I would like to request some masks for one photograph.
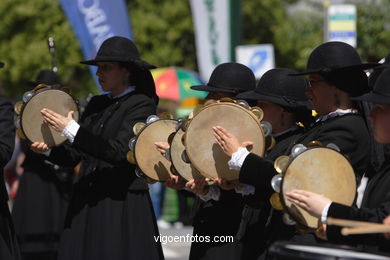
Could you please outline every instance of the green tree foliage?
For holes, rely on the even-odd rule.
[[[156,0],[130,0],[128,4],[130,18],[133,30],[134,38],[141,51],[141,54],[144,59],[160,67],[169,66],[173,66],[184,67],[188,69],[196,69],[196,56],[193,25],[192,23],[191,12],[188,0],[166,0],[162,1]]]
[[[388,1],[382,1],[384,2],[368,5],[361,3],[357,3],[357,23],[358,37],[357,42],[358,50],[364,60],[371,61],[377,61],[389,54],[390,50],[390,5]]]
[[[305,9],[292,10],[288,12],[282,22],[276,27],[274,35],[275,39],[274,42],[276,51],[277,66],[290,68],[298,70],[298,71],[305,70],[308,58],[313,49],[317,46],[322,43],[323,37],[323,10],[321,5],[315,4],[308,2]]]
[[[293,11],[294,4],[299,1],[276,0],[252,1],[242,0],[242,44],[255,44],[270,43],[274,45],[275,51],[275,62],[277,67],[285,67],[300,70],[304,69],[306,65],[306,61],[313,47],[321,43],[322,37],[322,15],[317,5],[308,3],[309,8]]]
[[[67,84],[77,96],[82,96],[96,89],[87,69],[85,65],[78,64],[83,59],[78,42],[65,16],[60,7],[59,1],[47,0],[2,0],[0,3],[0,15],[1,19],[0,28],[0,60],[5,62],[6,66],[0,71],[0,86],[4,87],[8,95],[19,99],[24,91],[30,90],[33,86],[29,82],[33,81],[40,70],[51,68],[51,58],[48,47],[47,40],[50,36],[55,39],[57,62],[59,70],[59,74],[63,82]]]

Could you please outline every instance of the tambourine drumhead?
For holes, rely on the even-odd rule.
[[[316,246],[312,245],[288,243],[279,242],[273,244],[270,248],[270,259],[281,259],[279,260],[288,259],[316,259],[320,260],[325,259],[343,260],[352,259],[361,260],[365,259],[374,260],[390,259],[389,256],[375,254],[367,252],[361,251],[357,251],[353,249],[346,248],[334,246]]]
[[[293,159],[287,167],[282,182],[282,187],[281,200],[284,205],[286,210],[291,214],[296,221],[305,226],[312,228],[317,228],[318,224],[318,219],[310,215],[305,211],[287,200],[283,194],[294,189],[306,190],[321,194],[335,202],[350,206],[354,200],[356,192],[356,181],[354,171],[347,159],[340,153],[332,149],[321,147],[306,150]]]
[[[182,140],[184,133],[183,129],[179,129],[175,134],[170,145],[170,154],[172,163],[178,174],[188,181],[201,176],[197,170],[193,167],[191,163],[186,163],[183,159],[182,155],[185,150],[185,146],[183,144]]]
[[[168,138],[170,134],[174,133],[176,130],[177,121],[169,119],[161,119],[147,125],[141,131],[137,136],[134,151],[134,155],[136,163],[143,173],[152,179],[158,181],[164,181],[170,178],[173,173],[171,171],[171,162],[163,156],[161,154],[156,148],[154,142],[168,142]]]
[[[238,179],[239,171],[230,170],[227,163],[230,159],[221,149],[215,141],[212,129],[213,126],[221,126],[237,137],[240,142],[249,141],[255,142],[251,151],[259,156],[263,156],[265,148],[264,134],[259,121],[251,112],[244,108],[233,103],[222,102],[209,105],[200,110],[191,120],[187,128],[185,135],[185,144],[186,152],[191,162],[198,171],[204,176],[213,179],[220,177],[229,180]]]
[[[74,119],[78,122],[79,116],[78,107],[74,99],[67,93],[61,90],[53,89],[48,89],[37,92],[24,106],[20,115],[20,120],[21,128],[25,136],[32,142],[43,142],[51,146],[55,146],[60,144],[66,140],[66,138],[43,122],[43,118],[40,111],[44,108],[47,108],[66,117],[69,111],[74,111]]]

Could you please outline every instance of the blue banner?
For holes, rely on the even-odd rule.
[[[132,39],[132,33],[126,5],[123,0],[60,0],[62,7],[72,26],[79,41],[83,53],[86,60],[95,58],[97,51],[104,40],[113,36],[122,36]],[[101,92],[101,88],[98,83],[96,75],[96,66],[89,66],[93,77]]]

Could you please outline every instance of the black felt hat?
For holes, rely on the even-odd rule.
[[[373,68],[382,65],[378,63],[362,63],[359,55],[355,49],[349,44],[342,42],[333,41],[324,43],[315,48],[308,59],[307,70],[304,72],[293,74],[297,75],[319,74],[324,77],[326,81],[333,85],[337,88],[348,93],[351,97],[359,96],[369,91],[368,80],[367,76],[363,70]]]
[[[327,42],[320,45],[313,50],[309,57],[306,71],[295,74],[296,75],[321,74],[325,74],[339,70],[363,70],[372,68],[381,65],[377,63],[362,63],[359,55],[355,49],[350,45],[346,43],[342,42],[334,41],[330,41],[332,42]]]
[[[374,88],[371,92],[359,97],[353,98],[356,100],[366,101],[379,104],[390,104],[390,68],[385,68],[381,73],[377,79],[375,83]]]
[[[296,71],[290,69],[280,68],[276,68],[268,71],[261,77],[255,89],[238,94],[237,97],[240,98],[252,100],[265,100],[289,108],[297,108],[302,107],[311,108],[312,106],[305,93],[307,86],[307,82],[303,76],[292,76]]]
[[[256,81],[255,77],[253,73],[249,68],[244,65],[239,63],[230,62],[228,63],[223,63],[217,66],[213,71],[210,77],[209,81],[206,85],[202,85],[192,86],[191,89],[212,92],[233,93],[235,94],[254,89],[256,85]]]
[[[122,62],[131,64],[141,68],[150,69],[156,68],[156,67],[140,59],[140,55],[136,46],[131,40],[124,37],[115,36],[105,40],[100,47],[95,58],[91,60],[81,61],[82,64],[93,65],[97,65],[97,62]]]
[[[390,53],[382,60],[378,62],[382,64],[382,65],[375,68],[370,74],[368,78],[368,83],[371,89],[373,89],[373,85],[374,86],[377,79],[383,70],[390,67]]]
[[[60,84],[60,80],[58,74],[51,70],[41,70],[37,76],[35,80],[36,81],[30,82],[30,83],[35,86],[35,85],[42,84],[51,85]]]

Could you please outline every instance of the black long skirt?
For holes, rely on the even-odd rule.
[[[15,199],[12,212],[13,219],[18,240],[20,244],[20,249],[24,259],[56,259],[59,243],[59,239],[63,229],[65,216],[69,200],[71,184],[65,177],[61,180],[53,170],[44,165],[40,171],[27,169],[25,171],[21,177],[19,187]]]
[[[19,260],[21,259],[18,245],[13,225],[12,220],[7,203],[5,201],[0,203],[0,260]]]
[[[156,238],[159,234],[148,191],[128,191],[124,198],[122,197],[115,198],[107,196],[103,194],[83,194],[87,196],[82,198],[81,194],[74,196],[69,209],[64,231],[61,238],[59,256],[59,260],[87,260],[91,259],[95,260],[112,259],[120,260],[137,259],[164,259],[160,242],[156,242]]]

